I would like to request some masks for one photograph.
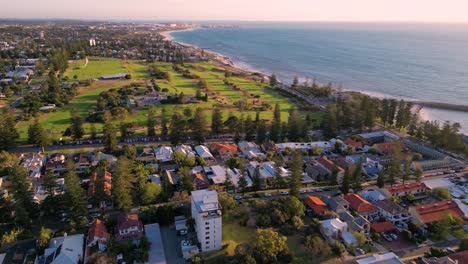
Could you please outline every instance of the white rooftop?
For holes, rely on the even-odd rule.
[[[392,252],[388,252],[390,253],[380,254],[376,254],[372,256],[365,258],[357,260],[355,261],[359,264],[403,264],[403,263],[399,258],[399,257]]]
[[[218,202],[218,196],[217,191],[204,189],[204,190],[193,191],[191,192],[192,198],[193,201],[197,208],[197,209],[200,213],[205,212],[213,211],[219,209]]]

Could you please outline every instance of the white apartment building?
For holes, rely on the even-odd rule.
[[[222,235],[222,215],[220,206],[218,202],[218,195],[216,191],[206,190],[191,191],[191,198],[192,217],[195,221],[195,229],[202,252],[213,250],[217,250],[221,249]]]

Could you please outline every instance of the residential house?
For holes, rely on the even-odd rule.
[[[358,154],[354,154],[352,155],[348,155],[345,157],[347,161],[351,162],[353,165],[358,164],[359,160],[363,161],[362,162],[362,170],[363,174],[369,177],[374,178],[378,177],[378,174],[385,168],[382,164],[382,162],[383,158],[376,155],[366,154],[362,155]]]
[[[340,184],[342,183],[345,171],[345,170],[337,165],[332,161],[328,159],[328,158],[324,156],[324,157],[317,158],[317,162],[331,175],[336,171],[336,179],[338,184]]]
[[[364,145],[363,144],[362,142],[358,141],[355,140],[351,138],[347,138],[344,142],[344,144],[345,144],[355,150],[355,151],[358,150],[362,149]]]
[[[336,196],[334,197],[327,197],[327,203],[329,208],[336,213],[340,214],[341,213],[346,212],[350,209],[350,205],[347,200],[344,199],[343,196]]]
[[[280,143],[276,144],[276,148],[281,151],[283,151],[286,149],[296,149],[309,150],[313,148],[319,148],[323,151],[321,152],[326,152],[330,151],[334,148],[334,144],[332,142],[328,141],[321,141],[317,142],[290,142]]]
[[[227,160],[238,153],[238,148],[236,144],[222,143],[215,143],[210,146],[211,150],[216,154],[219,155],[222,160]]]
[[[82,173],[89,169],[91,165],[90,158],[87,154],[81,153],[82,154],[74,155],[73,158],[73,162],[75,163],[76,173]]]
[[[395,225],[392,222],[388,221],[383,221],[385,222],[380,222],[372,223],[371,225],[371,229],[373,232],[380,233],[391,232],[396,230],[397,229]]]
[[[28,153],[30,154],[22,155],[21,160],[21,165],[27,169],[30,177],[32,178],[39,179],[41,176],[41,170],[45,161],[45,157],[43,154],[37,153]]]
[[[97,188],[99,184],[102,184],[102,190],[106,195],[110,197],[111,196],[112,184],[112,175],[110,172],[106,171],[100,172],[96,171],[91,175],[87,195],[91,198],[96,196]],[[98,175],[102,173],[104,175]]]
[[[259,159],[263,160],[267,157],[266,156],[260,149],[260,147],[256,144],[252,142],[248,142],[244,141],[243,142],[239,142],[238,146],[242,153],[246,158],[251,160],[255,159]]]
[[[412,218],[413,223],[417,225],[422,225],[429,224],[433,222],[438,221],[442,219],[449,214],[453,216],[458,217],[462,219],[464,218],[464,214],[462,210],[461,210],[456,202],[449,200],[439,201],[427,204],[424,204],[410,207],[408,210]]]
[[[377,201],[386,199],[386,198],[383,194],[383,193],[378,190],[365,190],[367,191],[362,191],[360,194],[361,197],[369,201]]]
[[[88,235],[86,243],[87,247],[92,247],[97,245],[99,251],[104,251],[107,249],[107,245],[110,239],[110,234],[108,233],[106,228],[103,222],[99,219],[95,219],[93,223],[91,225],[88,231]]]
[[[52,171],[52,172],[55,176],[59,176],[61,172],[63,172],[65,169],[65,156],[66,155],[57,153],[52,155],[51,155],[48,159],[45,166],[46,166],[46,171],[48,170]]]
[[[352,209],[368,220],[372,222],[378,219],[379,217],[379,211],[376,207],[366,200],[357,194],[348,194],[343,197],[349,204]]]
[[[416,182],[417,183],[413,183],[397,185],[392,186],[381,189],[382,193],[388,198],[397,197],[399,198],[404,197],[410,194],[414,195],[414,198],[417,199],[424,198],[427,194],[428,189],[426,185],[424,183],[420,183]]]
[[[356,264],[404,264],[395,253],[391,252],[383,254],[375,254],[372,256],[356,260]]]
[[[77,264],[82,263],[83,254],[84,236],[83,234],[74,235],[52,238],[49,243],[49,248],[45,249],[44,255],[36,257],[35,263],[40,264]]]
[[[144,163],[148,163],[154,161],[155,157],[155,154],[152,148],[144,148],[141,153],[140,152],[137,156],[137,160],[140,160],[146,162]]]
[[[192,147],[188,145],[187,145],[182,144],[175,147],[173,147],[173,152],[177,152],[178,151],[184,154],[186,158],[187,157],[195,157],[196,153],[197,152],[193,151]]]
[[[329,179],[331,176],[330,172],[321,165],[314,159],[312,159],[305,162],[305,168],[304,170],[307,175],[312,179],[319,182],[325,180]]]
[[[202,158],[207,161],[215,161],[215,159],[214,157],[207,147],[203,145],[199,145],[195,147],[195,149],[196,153]]]
[[[206,189],[210,186],[210,183],[208,179],[204,174],[200,173],[194,173],[196,174],[192,174],[192,182],[195,187],[197,190]]]
[[[314,215],[321,216],[325,214],[329,211],[326,205],[319,197],[313,196],[308,196],[304,199],[304,203],[307,205]]]
[[[173,151],[171,147],[163,146],[155,149],[155,156],[157,160],[163,163],[165,162],[169,162],[173,160]]]
[[[333,243],[339,239],[344,232],[348,232],[348,227],[347,223],[343,222],[340,219],[336,218],[332,218],[334,219],[329,219],[321,221],[320,227],[320,231],[323,236],[328,240]]]
[[[161,185],[161,177],[159,175],[155,174],[150,174],[152,175],[148,175],[147,180],[148,182],[152,183],[156,183],[157,185]]]
[[[370,228],[371,224],[367,219],[360,215],[354,216],[348,211],[344,212],[341,212],[339,215],[340,220],[341,220],[347,223],[349,228],[353,231],[367,235],[371,234],[370,233]]]
[[[104,153],[100,151],[90,157],[91,163],[92,166],[96,166],[101,160],[106,160],[113,166],[117,161],[117,157],[116,157],[113,155]]]
[[[115,228],[115,238],[117,242],[130,241],[135,244],[139,244],[144,232],[142,223],[139,219],[137,214],[120,214],[117,219],[117,224]]]
[[[407,227],[407,223],[411,218],[411,217],[406,209],[388,199],[383,199],[385,200],[379,200],[374,202],[374,205],[379,209],[380,215],[395,225],[405,228]]]
[[[247,166],[247,170],[251,180],[253,180],[258,170],[258,176],[263,186],[267,185],[270,182],[276,177],[276,164],[273,162],[264,162],[260,163],[257,161],[251,161]],[[286,178],[284,177],[289,177],[289,171],[282,167],[278,167],[281,177]]]

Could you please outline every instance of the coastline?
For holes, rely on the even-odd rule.
[[[368,91],[344,89],[345,92],[358,92],[375,98],[384,99],[382,98],[410,101],[417,105],[414,107],[419,107],[418,116],[422,121],[431,121],[438,120],[442,124],[446,121],[436,116],[438,115],[431,115],[431,111],[435,110],[458,111],[452,109],[450,110],[422,105],[426,102],[417,99],[400,96],[395,96]],[[209,56],[212,61],[222,67],[226,68],[231,71],[239,73],[250,74],[250,75],[255,74],[259,75],[263,78],[270,78],[267,73],[244,67],[237,64],[230,58],[220,53],[208,50],[203,51]],[[176,41],[174,37],[171,36],[171,32],[190,31],[200,28],[189,28],[191,29],[186,29],[166,31],[159,32],[166,40],[171,41],[185,47],[200,50],[201,48],[192,44]],[[465,122],[461,121],[462,127],[461,133],[468,135],[468,119]],[[453,123],[458,121],[450,121]]]

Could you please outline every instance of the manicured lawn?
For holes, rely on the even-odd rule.
[[[65,76],[71,79],[76,75],[78,78],[78,80],[82,80],[97,79],[103,76],[107,75],[111,75],[121,73],[129,73],[128,69],[125,66],[125,61],[117,59],[99,58],[89,58],[88,64],[85,67],[82,61],[80,61],[75,64],[71,64],[67,71],[65,72]]]
[[[88,111],[95,107],[98,95],[102,92],[114,88],[118,88],[126,84],[128,84],[132,81],[96,81],[90,86],[80,88],[79,95],[67,105],[59,109],[55,112],[41,114],[39,118],[43,127],[49,131],[52,138],[58,140],[69,125],[70,116],[73,109],[77,111],[84,119],[88,116]],[[27,128],[31,121],[27,122],[23,121],[17,124],[17,127],[20,133],[20,140],[25,141],[27,138]],[[94,124],[99,131],[102,125],[100,124]],[[89,123],[85,123],[85,129],[89,129]]]

